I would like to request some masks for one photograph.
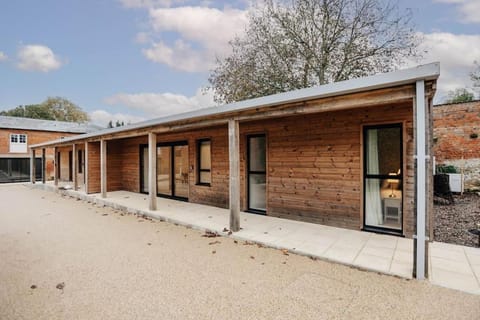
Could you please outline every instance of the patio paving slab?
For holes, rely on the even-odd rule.
[[[480,256],[480,248],[474,248],[438,242],[433,242],[429,244],[430,252],[429,258],[430,272],[430,281],[434,284],[445,287],[480,295],[480,272],[477,258]]]

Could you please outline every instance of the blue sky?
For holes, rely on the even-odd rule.
[[[0,4],[0,110],[26,104],[39,103],[49,96],[61,96],[70,99],[88,112],[94,122],[104,125],[111,119],[130,122],[213,105],[212,93],[202,94],[201,88],[207,85],[208,71],[213,66],[215,57],[228,53],[228,41],[233,35],[242,33],[246,22],[247,1],[133,0],[23,0],[5,1]],[[437,95],[437,101],[455,87],[470,87],[468,72],[473,70],[473,60],[480,60],[480,0],[436,0],[432,1],[400,1],[401,8],[411,8],[417,29],[424,37],[423,49],[428,50],[420,64],[440,60],[442,72]]]

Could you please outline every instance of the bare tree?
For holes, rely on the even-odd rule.
[[[473,84],[474,89],[480,90],[480,64],[478,61],[474,61],[475,69],[470,74],[471,82],[472,80]]]
[[[339,81],[395,69],[408,57],[418,57],[418,40],[411,23],[410,11],[401,12],[395,4],[379,0],[265,0],[251,11],[245,36],[235,38],[231,41],[232,53],[223,60],[217,60],[217,65],[209,77],[210,86],[215,90],[215,101],[220,102],[232,102],[281,92]]]

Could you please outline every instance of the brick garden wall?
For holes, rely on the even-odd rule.
[[[472,190],[480,190],[480,137],[475,137],[475,135],[480,136],[480,100],[464,103],[439,105],[434,107],[433,111],[434,115],[434,153],[437,164],[453,165],[464,172],[465,176],[465,188]]]

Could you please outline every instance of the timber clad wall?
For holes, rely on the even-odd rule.
[[[107,191],[117,191],[122,190],[122,159],[123,155],[122,150],[122,140],[118,141],[107,141],[107,177],[108,175],[107,184]]]
[[[146,135],[145,137],[141,137],[121,140],[122,141],[121,150],[122,154],[121,156],[122,162],[121,166],[122,182],[122,188],[125,190],[129,190],[135,192],[140,192],[140,157],[139,150],[141,144],[148,144],[148,139]]]
[[[99,193],[101,188],[100,185],[100,142],[88,142],[88,185],[87,187],[88,193]]]
[[[359,230],[362,226],[363,181],[362,166],[362,125],[372,125],[384,123],[403,123],[404,157],[404,232],[406,236],[414,235],[414,222],[413,207],[414,195],[413,126],[412,101],[401,104],[324,113],[250,122],[240,124],[241,194],[242,211],[247,208],[246,189],[246,137],[250,134],[266,133],[267,139],[267,215],[293,219]],[[188,141],[189,153],[189,201],[226,208],[228,204],[229,167],[228,160],[228,138],[226,125],[170,134],[161,134],[157,136],[158,143],[181,141]],[[140,192],[140,144],[147,144],[147,136],[135,138],[108,141],[107,168],[108,181],[107,191],[122,190]],[[197,186],[196,139],[211,138],[212,166],[212,186]],[[99,142],[90,148],[89,161],[89,192],[99,192]]]
[[[403,163],[409,168],[404,179],[404,233],[410,237],[413,233],[414,218],[412,208],[414,192],[413,179],[413,142],[412,103],[408,102],[402,105],[397,105],[318,114],[305,116],[299,116],[239,125],[242,133],[241,149],[242,204],[245,210],[247,202],[245,195],[246,137],[247,133],[267,133],[267,172],[267,209],[268,215],[354,229],[359,229],[362,225],[362,204],[363,199],[362,188],[363,181],[361,157],[363,147],[361,140],[362,125],[385,123],[404,123],[406,152]]]
[[[72,147],[60,147],[57,152],[61,153],[60,154],[60,168],[59,181],[70,181],[69,174],[69,152],[72,151]]]

